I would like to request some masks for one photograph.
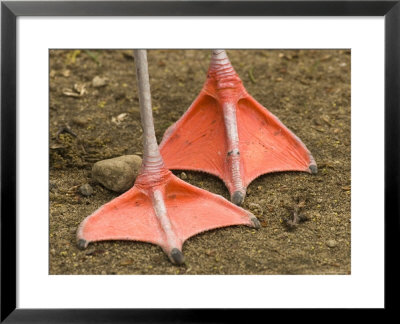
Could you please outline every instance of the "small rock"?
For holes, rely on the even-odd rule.
[[[70,70],[66,69],[65,71],[64,69],[62,73],[64,77],[69,77],[70,75]]]
[[[335,240],[331,239],[332,240],[328,240],[326,243],[327,246],[331,248],[333,248],[337,246],[337,242]]]
[[[96,251],[94,247],[91,248],[87,249],[89,250],[86,250],[85,254],[88,255],[93,255],[95,252]]]
[[[122,156],[97,162],[94,165],[92,169],[92,175],[93,179],[101,184],[108,189],[117,192],[124,192],[132,187],[139,172],[141,166],[142,160],[139,156],[135,155],[126,155]]]
[[[125,259],[121,261],[120,264],[120,265],[125,266],[133,264],[133,260],[131,259]]]
[[[107,78],[103,77],[95,76],[92,81],[92,86],[95,88],[102,87],[106,85],[108,80]]]
[[[88,119],[84,117],[79,116],[72,118],[72,122],[78,126],[84,127],[85,126],[88,124]]]
[[[263,211],[262,207],[259,204],[255,203],[249,203],[249,209],[252,211],[257,213],[257,216],[261,216],[263,215]]]
[[[82,185],[79,188],[79,192],[84,196],[91,196],[93,193],[93,188],[87,183]]]
[[[73,89],[68,88],[64,88],[62,91],[64,95],[74,97],[81,97],[85,94],[87,93],[86,89],[84,84],[78,83],[76,85],[75,83]]]
[[[182,172],[180,176],[182,180],[186,180],[187,178],[187,176],[185,172]]]
[[[112,117],[111,122],[117,124],[115,125],[120,125],[126,118],[128,114],[126,113],[122,113],[120,114],[116,117]]]

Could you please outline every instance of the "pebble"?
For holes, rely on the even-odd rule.
[[[92,86],[95,88],[102,87],[106,85],[108,80],[107,78],[103,77],[95,76],[92,81]]]
[[[96,250],[95,249],[94,247],[87,249],[85,253],[86,255],[90,255],[94,254]]]
[[[180,176],[182,180],[186,180],[187,178],[187,176],[185,172],[182,172]]]
[[[79,116],[72,118],[72,122],[77,125],[83,127],[87,125],[88,123],[88,119],[84,117]]]
[[[135,155],[125,155],[118,157],[114,158],[100,161],[94,164],[92,171],[92,175],[93,179],[101,184],[108,189],[119,193],[124,192],[132,187],[138,174],[142,164],[142,160],[139,156]]]
[[[125,259],[121,261],[120,264],[120,265],[125,266],[133,264],[133,260],[131,259]]]
[[[337,241],[336,241],[332,239],[330,241],[329,239],[326,243],[327,246],[331,248],[333,248],[337,246]]]
[[[93,193],[93,188],[89,185],[91,184],[86,183],[82,185],[79,188],[79,192],[84,196],[91,196]]]
[[[71,72],[70,70],[66,69],[67,70],[63,70],[62,73],[64,77],[69,77]]]
[[[262,216],[263,214],[263,210],[261,206],[259,204],[255,203],[249,203],[249,209],[252,211],[257,212],[257,216]]]

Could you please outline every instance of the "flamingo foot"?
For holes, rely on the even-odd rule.
[[[188,184],[172,174],[168,169],[162,169],[160,178],[145,174],[139,175],[133,188],[103,206],[83,221],[80,226],[77,233],[77,243],[79,248],[84,249],[92,242],[107,240],[130,240],[147,242],[159,245],[168,256],[172,263],[179,265],[184,263],[184,256],[182,252],[182,245],[188,238],[202,232],[212,229],[234,225],[246,225],[252,227],[259,228],[260,224],[255,216],[247,211],[234,205],[222,197]]]
[[[225,52],[220,49],[213,52],[206,82],[197,98],[182,117],[166,131],[160,145],[160,149],[165,165],[169,169],[194,170],[210,173],[223,180],[231,195],[231,201],[239,206],[243,203],[246,193],[246,188],[254,179],[263,174],[282,171],[302,171],[317,174],[317,167],[315,161],[310,152],[297,136],[284,126],[282,122],[247,93],[239,77],[233,68]]]

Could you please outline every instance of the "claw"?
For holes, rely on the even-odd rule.
[[[82,250],[87,248],[87,247],[89,243],[89,242],[83,239],[78,239],[77,246],[78,244],[78,248]]]
[[[310,172],[314,175],[318,173],[318,170],[317,165],[310,165],[309,168]]]
[[[166,132],[160,145],[160,150],[167,168],[171,169],[192,170],[207,172],[216,176],[223,180],[231,195],[232,202],[239,205],[243,202],[247,186],[257,177],[266,173],[282,171],[305,171],[314,174],[318,171],[314,160],[306,146],[271,113],[247,93],[239,77],[233,68],[224,50],[217,50],[213,52],[207,78],[202,90],[197,98],[182,117]]]
[[[253,214],[249,213],[250,219],[252,223],[254,228],[258,229],[261,228],[261,224],[257,218]]]
[[[184,262],[184,256],[182,252],[178,249],[177,248],[173,248],[171,251],[170,256],[171,261],[176,264],[179,265],[183,264]]]

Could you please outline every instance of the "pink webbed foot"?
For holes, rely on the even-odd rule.
[[[245,225],[253,227],[260,227],[259,222],[255,216],[241,208],[234,205],[222,197],[193,186],[179,179],[167,170],[163,170],[163,175],[159,182],[148,185],[148,178],[145,174],[139,177],[134,187],[125,193],[106,204],[84,220],[79,227],[77,235],[78,246],[85,249],[90,242],[109,240],[131,240],[152,243],[160,246],[168,256],[171,261],[176,264],[181,264],[185,261],[182,252],[182,246],[185,240],[199,233],[217,228],[235,225]]]
[[[265,173],[284,171],[305,171],[313,174],[317,173],[317,166],[311,154],[301,140],[282,124],[277,117],[272,114],[247,93],[239,77],[234,70],[225,52],[220,49],[213,52],[206,82],[199,95],[183,116],[167,130],[160,145],[160,150],[167,168],[172,169],[193,170],[206,172],[214,175],[223,180],[231,195],[231,200],[236,204],[240,205],[245,198],[247,186],[256,178]]]

